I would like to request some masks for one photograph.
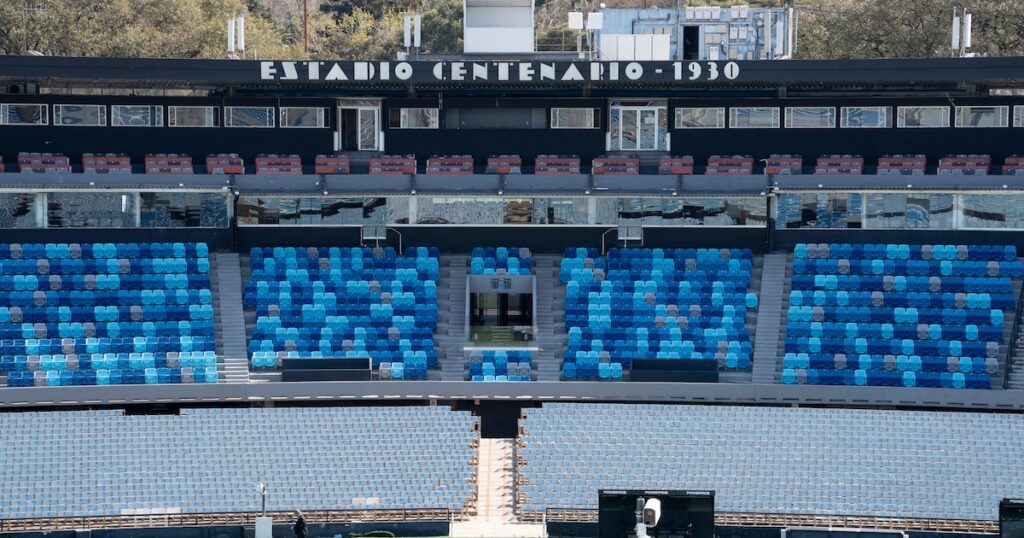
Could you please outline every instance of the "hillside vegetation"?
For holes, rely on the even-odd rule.
[[[402,12],[415,10],[423,14],[424,52],[456,53],[462,50],[462,0],[310,0],[309,53],[304,52],[302,33],[302,0],[8,0],[0,2],[0,54],[18,54],[30,49],[51,55],[217,58],[225,56],[226,21],[233,13],[246,15],[247,58],[333,58],[392,59],[402,44]],[[1024,55],[1024,0],[799,0],[798,58],[853,58],[928,57],[947,56],[953,5],[966,6],[974,11],[974,52],[990,55]],[[537,40],[556,41],[564,36],[566,13],[573,10],[588,10],[599,3],[576,0],[537,0]],[[604,0],[608,7],[675,7],[677,2],[662,0]],[[691,5],[733,5],[737,1],[703,1]],[[747,5],[785,5],[771,0],[753,0]]]

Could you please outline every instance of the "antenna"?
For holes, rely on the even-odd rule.
[[[232,13],[232,17],[228,19],[227,28],[227,49],[228,53],[233,53],[236,51],[235,20],[235,15]]]
[[[237,28],[236,33],[237,45],[238,49],[244,53],[246,48],[245,35],[244,14],[236,19]]]
[[[414,21],[414,31],[413,46],[417,49],[421,47],[421,16],[419,13],[415,13],[413,21]]]
[[[951,46],[952,55],[957,55],[960,49],[960,38],[961,20],[958,12],[958,8],[954,7],[953,10],[952,31]]]
[[[963,18],[963,29],[962,33],[963,49],[972,48],[972,14],[965,7]]]

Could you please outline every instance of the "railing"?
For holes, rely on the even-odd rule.
[[[538,37],[535,41],[535,51],[540,52],[574,52],[578,50],[580,35],[580,31],[568,30],[564,30],[547,33],[542,37]]]
[[[726,512],[716,512],[715,517],[715,525],[722,526],[762,527],[820,527],[874,529],[886,529],[939,532],[956,532],[986,534],[996,534],[999,530],[998,521],[963,520],[835,515],[777,514]],[[538,523],[546,521],[588,523],[597,523],[599,511],[595,509],[579,509],[549,508],[545,510],[519,512],[521,521]]]
[[[253,526],[260,512],[237,512],[233,513],[209,513],[97,516],[13,519],[0,519],[0,532],[35,531],[70,529],[103,529],[149,527],[210,526]],[[372,510],[308,510],[304,512],[307,522],[323,523],[433,521],[462,521],[468,518],[465,511],[438,508],[434,509]],[[294,517],[294,511],[267,512],[267,516],[277,521],[291,521]]]
[[[1014,313],[1013,326],[1010,337],[1003,375],[1003,389],[1009,388],[1010,376],[1013,368],[1013,364],[1019,347],[1017,342],[1021,329],[1021,319],[1024,314],[1024,287],[1023,285],[1018,295],[1016,307]]]

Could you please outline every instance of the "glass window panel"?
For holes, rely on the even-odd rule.
[[[136,197],[134,193],[53,192],[48,195],[48,227],[54,228],[135,228]]]
[[[359,150],[377,150],[377,131],[378,133],[377,118],[378,110],[361,109],[358,111],[359,125]]]
[[[621,150],[626,150],[637,149],[637,127],[639,111],[636,109],[624,109],[622,112]]]
[[[785,124],[786,128],[835,128],[835,109],[832,107],[787,107],[785,110]]]
[[[675,108],[675,129],[720,129],[725,128],[725,108],[719,107],[715,108]]]
[[[660,107],[656,109],[657,119],[657,150],[662,151],[667,150],[668,117],[667,108]]]
[[[779,128],[780,124],[779,113],[779,108],[775,107],[735,107],[730,109],[730,128]]]
[[[953,194],[911,194],[907,195],[906,222],[907,228],[951,229],[953,225]]]
[[[504,224],[529,224],[533,222],[533,199],[525,198],[527,199],[508,199],[506,205],[506,210]]]
[[[651,150],[657,149],[658,144],[657,140],[660,129],[658,123],[658,110],[644,109],[640,111],[639,122],[638,149]]]
[[[394,108],[389,110],[389,127],[393,128],[408,129],[435,129],[439,128],[439,110],[436,108]]]
[[[898,107],[897,114],[897,127],[902,128],[940,128],[949,127],[949,107],[945,106],[904,106]]]
[[[384,208],[384,221],[388,224],[409,224],[410,220],[410,205],[413,198],[407,197],[392,197],[386,199],[386,204]],[[376,212],[382,209],[377,207]]]
[[[1015,105],[1014,108],[1014,112],[1013,127],[1024,127],[1024,105]]]
[[[31,104],[9,103],[0,105],[0,124],[7,125],[48,125],[48,109],[47,105],[41,104]]]
[[[610,149],[614,150],[620,148],[620,139],[621,117],[622,111],[618,108],[612,108],[609,113],[609,125],[608,129]]]
[[[956,117],[955,122],[955,127],[987,128],[990,127],[1008,127],[1008,106],[958,106],[955,110]]]
[[[163,126],[163,106],[137,105],[111,105],[111,125],[121,127],[156,127]]]
[[[1015,202],[1011,196],[999,195],[966,194],[961,196],[962,226],[966,228],[1005,228],[1007,223],[1007,201]]]
[[[168,109],[168,126],[173,127],[217,127],[217,117],[216,108],[211,106],[170,106]]]
[[[1024,229],[1024,195],[1003,195],[1006,201],[1005,225],[1007,228],[1020,229]]]
[[[322,128],[326,126],[326,108],[322,107],[282,107],[280,110],[280,124],[282,128]]]
[[[583,225],[588,224],[588,200],[580,198],[539,198],[534,200],[534,222],[542,224],[554,224]]]
[[[61,126],[106,126],[106,107],[103,105],[90,105],[63,104],[59,105],[54,105],[54,124]]]
[[[38,224],[36,206],[36,194],[0,193],[0,229],[29,228],[37,228]]]
[[[226,228],[229,222],[227,207],[228,199],[224,194],[212,193],[145,192],[140,194],[140,226],[144,228],[214,227],[219,228]]]
[[[274,111],[274,107],[255,107],[234,106],[230,107],[225,107],[225,127],[250,128],[271,128],[275,126]]]
[[[462,224],[493,225],[504,224],[507,213],[506,202],[503,198],[434,198],[422,197],[417,199],[417,224]]]
[[[892,126],[892,120],[889,112],[891,108],[883,106],[868,106],[864,107],[842,107],[840,124],[841,128],[888,128]]]
[[[599,109],[589,108],[551,108],[551,129],[595,129],[600,127],[599,122],[600,115]]]
[[[867,219],[866,228],[893,228],[902,229],[906,226],[907,194],[885,194],[873,193],[867,195]]]
[[[604,197],[594,198],[595,204],[595,224],[616,226],[619,222],[619,211],[622,203],[621,199]]]

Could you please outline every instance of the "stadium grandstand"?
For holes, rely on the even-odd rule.
[[[281,537],[301,509],[314,537],[383,530],[402,536],[598,536],[607,521],[606,497],[642,490],[647,498],[713,498],[714,535],[747,538],[800,538],[821,532],[927,538],[995,536],[1024,491],[1024,59],[592,61],[482,55],[388,62],[208,60],[0,56],[0,537],[265,536],[269,516]],[[667,529],[649,528],[652,536],[711,537],[674,511]]]

